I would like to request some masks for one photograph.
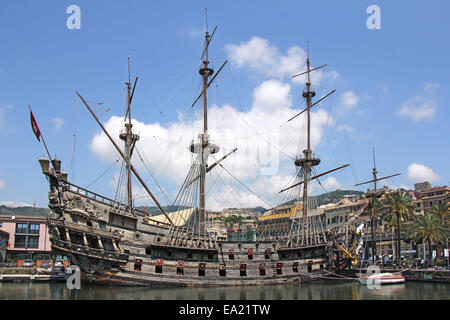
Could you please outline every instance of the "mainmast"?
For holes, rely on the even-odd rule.
[[[205,221],[206,219],[205,188],[208,155],[219,151],[219,147],[209,143],[207,110],[208,108],[208,88],[212,80],[208,81],[209,77],[213,75],[214,71],[213,69],[209,67],[209,46],[212,36],[208,31],[208,27],[206,26],[205,39],[205,47],[201,57],[202,61],[202,64],[199,70],[200,75],[202,76],[203,88],[201,95],[203,95],[203,133],[199,134],[200,143],[193,143],[190,147],[191,152],[198,154],[196,162],[200,165],[199,180],[199,231],[200,235],[206,235]],[[206,15],[206,24],[208,24]],[[213,34],[216,30],[215,28]]]
[[[134,144],[139,140],[139,136],[132,133],[131,112],[131,108],[132,94],[131,90],[130,67],[130,57],[128,57],[128,80],[125,84],[127,88],[127,108],[125,118],[125,132],[121,132],[119,136],[122,141],[123,139],[125,146],[125,154],[126,158],[125,160],[126,164],[127,176],[127,193],[128,205],[130,208],[133,206],[131,177],[132,173],[131,166],[131,160]],[[128,114],[128,119],[126,118]]]
[[[294,164],[301,167],[303,172],[303,215],[306,216],[308,215],[308,182],[311,176],[311,167],[316,166],[320,163],[320,158],[312,158],[312,152],[311,147],[310,136],[311,116],[310,111],[312,103],[312,99],[315,95],[315,92],[311,90],[311,86],[310,73],[312,71],[310,66],[309,51],[309,43],[308,41],[307,52],[307,70],[305,73],[307,74],[306,89],[303,93],[303,97],[306,101],[307,135],[306,148],[307,149],[303,150],[304,158],[296,159]]]

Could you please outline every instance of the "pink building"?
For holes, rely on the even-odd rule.
[[[41,260],[49,260],[51,256],[51,250],[48,232],[47,222],[45,217],[21,216],[2,216],[0,218],[0,230],[1,230],[9,234],[9,238],[6,256],[6,260],[11,261],[16,261],[20,266],[24,259],[32,259],[39,263]]]

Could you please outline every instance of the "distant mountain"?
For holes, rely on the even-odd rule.
[[[353,195],[360,197],[365,193],[360,191],[352,190],[337,190],[330,192],[326,193],[316,196],[311,197],[311,199],[316,199],[317,203],[318,207],[319,206],[331,203],[335,203],[342,199],[344,196]],[[287,202],[280,205],[288,205],[293,204],[293,203],[298,200],[292,200]]]
[[[28,207],[11,207],[3,206],[4,205],[0,206],[0,215],[22,216],[36,216],[40,217],[45,216],[51,211],[47,208]]]

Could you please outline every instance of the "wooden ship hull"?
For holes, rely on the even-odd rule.
[[[187,286],[237,286],[297,283],[308,281],[325,270],[329,261],[326,252],[326,243],[311,244],[300,248],[280,248],[279,243],[272,241],[248,242],[219,242],[187,235],[183,238],[170,241],[169,224],[151,219],[147,214],[136,209],[129,211],[127,206],[72,184],[64,180],[58,180],[51,170],[43,169],[50,183],[49,206],[52,212],[47,216],[52,253],[69,256],[70,261],[80,267],[83,281],[98,284],[147,286],[152,285]]]

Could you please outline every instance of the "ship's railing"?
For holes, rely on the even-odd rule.
[[[109,205],[113,207],[119,211],[123,211],[132,213],[136,213],[143,216],[148,216],[149,214],[145,211],[134,208],[130,210],[129,206],[120,202],[101,195],[66,181],[60,179],[60,184],[68,190],[72,192],[80,194],[85,196],[93,200],[101,202]],[[154,222],[158,225],[163,225],[170,226],[170,224],[148,218],[149,220]]]
[[[128,254],[117,253],[115,252],[98,249],[93,248],[81,245],[74,244],[70,242],[59,240],[54,239],[54,245],[59,247],[64,248],[76,253],[85,254],[96,257],[104,259],[111,259],[115,260],[128,261]]]

